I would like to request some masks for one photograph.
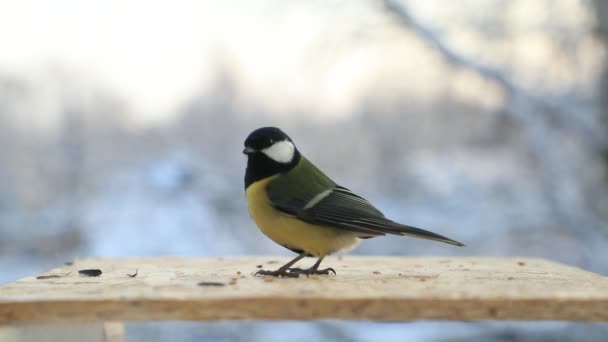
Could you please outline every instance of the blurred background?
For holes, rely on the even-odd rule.
[[[0,283],[6,283],[81,256],[220,255],[292,255],[263,236],[248,216],[244,200],[242,143],[249,132],[266,124],[284,128],[303,153],[336,181],[365,196],[395,220],[436,231],[467,244],[465,249],[415,239],[387,238],[367,240],[353,254],[380,255],[455,255],[544,257],[608,275],[608,2],[602,0],[316,1],[97,1],[58,0],[54,1],[0,1]],[[429,322],[393,324],[325,321],[313,323],[284,322],[150,323],[129,324],[127,329],[129,340],[307,341],[311,339],[408,341],[447,341],[606,340],[607,324],[541,323],[451,323]]]

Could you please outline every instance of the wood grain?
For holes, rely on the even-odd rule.
[[[275,269],[288,259],[273,257],[205,258],[170,258],[89,259],[77,260],[71,265],[54,269],[39,275],[58,275],[58,278],[37,279],[34,275],[0,287],[0,324],[17,323],[32,323],[153,320],[226,320],[249,319],[292,320],[333,319],[400,321],[429,319],[452,320],[549,320],[608,321],[608,278],[576,268],[538,259],[512,258],[430,258],[360,257],[328,258],[323,265],[335,268],[337,275],[292,279],[257,277],[253,275],[259,264],[265,269]],[[88,277],[77,274],[80,269],[101,269],[104,273],[98,277]],[[219,283],[200,287],[200,282]],[[301,264],[313,263],[310,258]],[[128,277],[137,271],[137,277]]]

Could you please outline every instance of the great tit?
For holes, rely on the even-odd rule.
[[[392,221],[387,218],[367,200],[334,182],[300,153],[289,136],[278,128],[272,127],[263,127],[252,132],[245,140],[243,153],[248,156],[245,177],[245,188],[247,204],[251,216],[262,232],[275,242],[300,255],[276,270],[259,270],[256,275],[283,277],[297,277],[301,274],[307,275],[337,273],[332,268],[318,269],[324,257],[335,252],[352,249],[360,240],[390,234],[434,240],[458,246],[463,244],[438,234]],[[318,258],[314,265],[308,269],[292,268],[294,264],[306,256],[313,256]]]

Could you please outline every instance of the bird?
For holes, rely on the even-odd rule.
[[[347,251],[355,247],[361,239],[367,239],[388,234],[413,237],[438,241],[457,246],[465,246],[459,242],[429,231],[395,222],[385,217],[383,213],[367,200],[348,189],[336,183],[301,154],[290,137],[277,127],[262,127],[251,132],[245,140],[243,153],[248,157],[244,179],[247,207],[253,221],[266,236],[278,244],[298,254],[295,258],[276,270],[258,270],[255,276],[296,277],[303,275],[322,275],[337,274],[333,268],[320,269],[320,264],[326,256],[339,251]],[[303,269],[292,266],[305,257],[316,257],[317,261],[309,268]]]

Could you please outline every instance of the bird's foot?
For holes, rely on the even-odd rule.
[[[260,270],[255,273],[255,276],[264,276],[283,277],[290,277],[295,278],[299,277],[299,273],[294,273],[288,268],[282,269],[284,268],[280,268],[274,271],[266,270]]]
[[[289,269],[290,273],[299,274],[297,275],[302,274],[307,276],[314,275],[329,275],[331,271],[331,273],[336,274],[336,271],[332,268],[318,269],[310,268],[306,269],[296,268],[291,268]]]

